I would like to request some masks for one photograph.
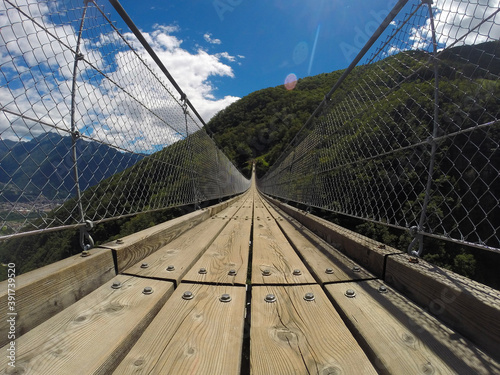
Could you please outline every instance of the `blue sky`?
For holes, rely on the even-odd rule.
[[[327,0],[121,0],[122,5],[206,122],[215,114],[240,98],[254,91],[284,84],[287,77],[293,73],[299,78],[346,68],[393,7],[397,0],[351,0],[347,1]],[[0,68],[0,103],[11,112],[0,117],[0,135],[2,139],[27,140],[46,131],[39,123],[32,124],[19,115],[45,121],[64,132],[68,130],[71,96],[67,94],[72,85],[73,53],[62,45],[76,46],[83,4],[81,0],[56,0],[49,2],[35,0],[16,0],[16,7],[0,1]],[[87,64],[79,71],[76,101],[80,115],[77,126],[85,134],[118,147],[132,147],[140,152],[176,141],[185,127],[183,116],[170,135],[137,128],[136,122],[156,124],[142,109],[133,107],[126,97],[119,98],[98,80],[86,79]],[[456,42],[471,44],[500,39],[499,0],[434,0],[435,21],[439,46],[444,47]],[[141,80],[137,65],[128,65],[125,57],[131,50],[108,53],[106,47],[115,36],[92,4],[86,25],[90,25],[83,35],[83,54],[94,66],[105,68],[106,74],[120,80],[121,90],[141,96],[158,94],[149,83]],[[397,45],[392,42],[386,46],[386,55],[409,49],[428,48],[431,34],[427,15],[408,22]],[[102,6],[140,56],[148,60],[148,55],[107,0],[98,0],[98,5]],[[410,0],[403,13],[387,30],[392,32],[413,4],[421,4],[421,0]],[[169,108],[169,102],[162,97],[160,108]],[[63,36],[64,43],[53,41],[54,35]],[[18,11],[17,6],[33,18],[29,20]],[[49,29],[49,34],[40,27],[40,23]],[[487,22],[481,22],[488,16],[494,17]],[[181,99],[173,91],[172,98]],[[92,26],[95,21],[103,28]],[[18,72],[31,72],[21,76]]]
[[[232,68],[232,75],[213,75],[208,78],[212,86],[215,99],[221,99],[226,96],[241,97],[260,89],[283,84],[288,74],[293,73],[300,78],[347,67],[366,40],[396,2],[372,0],[367,7],[367,0],[338,1],[334,0],[251,0],[168,1],[148,0],[121,0],[121,4],[139,28],[146,33],[152,33],[158,25],[175,26],[176,30],[170,33],[181,41],[180,48],[194,54],[201,48],[211,55],[226,53],[235,59],[230,61],[221,57],[220,61]]]

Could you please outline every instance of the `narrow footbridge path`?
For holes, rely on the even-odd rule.
[[[246,193],[229,201],[130,236],[96,250],[88,258],[75,257],[63,267],[36,271],[22,287],[30,309],[20,314],[19,328],[28,331],[16,341],[16,368],[8,365],[9,358],[2,355],[0,372],[22,374],[297,374],[500,374],[500,364],[474,344],[440,321],[434,316],[446,318],[447,314],[435,309],[452,310],[460,297],[452,287],[439,290],[438,296],[423,309],[380,279],[379,269],[392,280],[404,280],[407,256],[382,245],[365,244],[371,240],[352,238],[351,247],[358,248],[360,262],[356,263],[290,215],[261,196],[254,184]],[[83,298],[75,297],[78,293],[85,294],[91,282],[99,284]],[[486,301],[477,318],[479,323],[490,302]],[[375,248],[375,256],[369,256],[362,246]],[[50,313],[56,305],[64,307],[59,313]]]

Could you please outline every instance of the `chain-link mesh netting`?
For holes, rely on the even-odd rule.
[[[249,183],[216,146],[188,106],[189,102],[180,96],[158,66],[146,63],[147,53],[132,33],[120,33],[100,6],[92,1],[2,0],[0,8],[0,225],[2,237],[7,238],[24,232],[79,225],[89,221],[96,222],[137,213],[200,202],[237,194],[247,189]]]
[[[499,121],[500,101],[500,18],[499,1],[478,1],[440,0],[432,1],[399,1],[385,21],[379,38],[376,34],[369,43],[376,41],[360,62],[353,70],[349,69],[325,98],[315,119],[307,123],[277,162],[259,183],[260,189],[270,195],[343,214],[401,228],[410,228],[416,239],[409,250],[421,253],[422,235],[450,240],[496,251],[500,250],[500,125]]]

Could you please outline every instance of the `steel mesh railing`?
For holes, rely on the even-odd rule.
[[[0,239],[36,232],[91,224],[145,212],[221,198],[240,193],[248,188],[249,183],[218,148],[206,132],[196,111],[166,70],[151,62],[151,56],[132,32],[119,32],[102,5],[92,1],[2,0],[0,7]]]
[[[259,182],[259,187],[264,193],[287,200],[402,229],[410,229],[415,239],[407,251],[417,255],[422,253],[423,235],[500,252],[500,79],[500,11],[498,1],[474,1],[440,0],[432,1],[399,1],[399,2],[345,73],[327,95],[315,113],[269,171]]]

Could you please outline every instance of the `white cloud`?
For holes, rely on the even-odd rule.
[[[211,83],[210,78],[216,76],[234,78],[234,73],[232,67],[220,61],[224,59],[230,62],[235,62],[236,58],[227,52],[223,52],[210,54],[199,47],[195,54],[181,48],[182,41],[177,42],[176,36],[169,34],[178,30],[158,29],[146,34],[151,40],[151,44],[155,52],[200,114],[206,122],[219,111],[240,98],[232,96],[226,96],[220,99],[215,99],[214,92],[218,89]],[[173,39],[169,44],[162,43],[158,43],[158,40],[166,40]],[[143,57],[149,61],[150,59],[144,52]],[[158,72],[159,75],[163,73]]]
[[[217,57],[221,57],[229,61],[230,62],[234,62],[236,61],[236,57],[229,55],[229,53],[225,52],[220,53],[216,54]]]
[[[220,39],[212,38],[212,34],[208,33],[205,33],[204,36],[205,41],[211,44],[215,44],[219,45],[223,43],[221,41]]]
[[[471,0],[466,2],[461,0],[438,0],[434,2],[433,9],[435,9],[435,24],[437,41],[440,47],[447,47],[451,45],[474,44],[500,39],[500,14],[498,13],[500,5],[500,0]],[[430,23],[429,19],[424,26],[412,29],[412,48],[426,48],[431,45],[432,36]],[[487,22],[483,21],[492,16]]]
[[[76,126],[82,133],[100,141],[138,152],[156,149],[158,145],[168,145],[185,136],[185,116],[179,104],[179,95],[152,61],[132,33],[124,34],[125,42],[109,29],[100,34],[84,37],[80,48],[86,60],[78,64],[76,104]],[[0,105],[12,112],[52,124],[61,129],[70,129],[72,75],[74,55],[59,42],[54,41],[51,35],[56,35],[67,45],[75,50],[77,21],[61,25],[54,25],[47,16],[49,9],[35,0],[17,0],[19,6],[34,17],[47,31],[41,29],[14,9],[7,9],[4,1],[0,6],[0,24],[4,26],[0,38],[0,66],[3,74],[0,78]],[[227,52],[211,54],[200,48],[193,53],[182,48],[183,41],[174,35],[180,29],[176,26],[154,25],[152,33],[142,33],[205,121],[239,98],[233,96],[215,97],[216,88],[210,80],[214,77],[234,77],[233,68],[227,63],[233,63],[237,60]],[[0,136],[4,139],[29,139],[52,129],[35,122],[2,111],[0,115]],[[149,69],[140,63],[133,52],[127,47],[125,41],[134,47],[141,56],[150,62]],[[204,36],[213,44],[220,44],[220,40],[212,38],[209,33]],[[160,84],[147,70],[152,69],[164,83]],[[91,65],[107,75],[107,79],[93,69]],[[197,128],[191,121],[189,132]]]

